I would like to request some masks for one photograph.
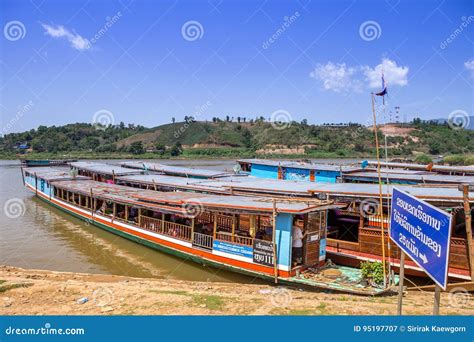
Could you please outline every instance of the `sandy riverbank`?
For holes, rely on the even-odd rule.
[[[345,315],[369,315],[396,314],[396,297],[364,297],[346,294],[310,292],[265,285],[179,281],[173,280],[132,278],[120,276],[30,270],[0,265],[0,313],[8,315],[103,315],[259,315],[277,314],[316,315],[330,314]],[[405,296],[404,307],[405,314],[431,314],[433,294],[429,292],[411,291]],[[441,314],[474,315],[473,298],[456,296],[443,292]]]

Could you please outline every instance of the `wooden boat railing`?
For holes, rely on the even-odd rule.
[[[161,226],[163,221],[159,219],[149,217],[141,215],[140,220],[140,226],[145,229],[158,233],[162,232]]]
[[[179,239],[187,241],[191,241],[191,235],[192,227],[190,226],[180,224],[149,217],[147,216],[141,216],[140,221],[140,225],[141,227],[154,232],[170,236]]]
[[[193,235],[193,246],[195,246],[207,249],[212,249],[213,245],[213,236],[208,235],[200,233],[195,232]]]
[[[231,229],[233,221],[233,217],[226,215],[218,214],[216,215],[217,225],[220,227],[224,228]],[[205,212],[200,214],[200,215],[196,217],[196,221],[197,223],[206,224],[213,223],[214,221],[214,215],[210,213],[206,212]]]
[[[253,238],[249,237],[242,237],[244,236],[234,235],[234,237],[231,233],[223,232],[217,232],[216,235],[216,240],[219,240],[234,243],[251,246],[253,245]]]
[[[230,228],[232,227],[233,221],[233,217],[231,216],[221,215],[217,215],[216,220],[217,218],[217,224],[219,227]]]

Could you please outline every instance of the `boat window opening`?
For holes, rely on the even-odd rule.
[[[361,220],[360,213],[347,210],[337,209],[328,210],[327,235],[328,238],[338,240],[352,242],[359,242],[359,230],[361,224]]]

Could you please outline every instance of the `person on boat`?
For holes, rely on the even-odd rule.
[[[303,239],[305,235],[302,228],[294,222],[292,229],[292,250],[293,262],[293,266],[301,265],[302,263],[303,249]]]

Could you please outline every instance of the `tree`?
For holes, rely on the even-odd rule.
[[[166,146],[164,144],[160,143],[157,142],[155,145],[156,152],[161,155],[164,155],[166,152]]]
[[[182,146],[180,142],[176,142],[172,147],[170,151],[170,155],[174,157],[179,155],[182,154]]]
[[[129,148],[129,152],[130,152],[135,155],[143,154],[145,151],[143,145],[141,141],[136,141],[131,144]]]

